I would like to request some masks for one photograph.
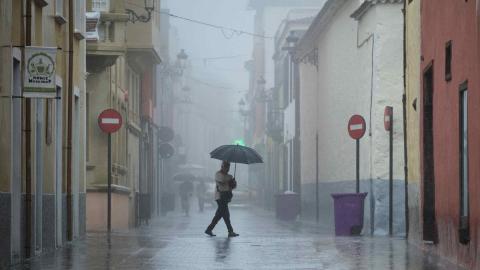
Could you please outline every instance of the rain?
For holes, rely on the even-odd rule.
[[[240,269],[409,270],[480,269],[478,232],[479,200],[473,195],[480,191],[478,162],[480,155],[478,114],[480,57],[480,0],[39,0],[0,0],[0,127],[0,204],[0,269]]]

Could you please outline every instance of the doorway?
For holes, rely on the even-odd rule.
[[[433,99],[434,95],[433,76],[433,65],[432,65],[426,69],[423,76],[423,240],[428,241],[437,242],[437,233],[435,213],[435,185],[434,162],[434,133],[433,126],[434,116]]]
[[[79,201],[80,179],[80,121],[80,107],[79,91],[78,87],[75,87],[74,93],[74,102],[73,106],[74,111],[73,122],[73,144],[72,148],[73,164],[72,168],[73,170],[72,192],[73,218],[73,238],[76,239],[80,236],[79,225]]]
[[[21,206],[22,194],[22,131],[22,100],[19,98],[12,98],[11,117],[11,182],[11,234],[10,238],[11,244],[11,263],[15,264],[20,262],[22,245],[21,242],[21,218],[22,210]],[[22,93],[21,82],[21,55],[18,51],[18,58],[13,57],[12,94],[15,97],[21,97]]]

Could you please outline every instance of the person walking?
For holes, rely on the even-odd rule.
[[[189,180],[187,180],[180,184],[179,189],[179,193],[181,201],[182,209],[185,214],[185,216],[189,216],[190,204],[190,197],[192,196],[193,188],[193,183]]]
[[[206,192],[206,185],[202,178],[196,187],[196,193],[198,200],[199,212],[201,212],[202,213],[204,209],[204,205]]]
[[[231,224],[229,211],[228,204],[231,200],[233,196],[232,190],[236,188],[236,181],[232,175],[228,174],[230,167],[230,162],[226,161],[223,161],[220,170],[215,175],[216,186],[215,199],[218,205],[217,210],[213,218],[211,223],[204,232],[210,236],[216,236],[213,233],[213,229],[222,217],[228,229],[228,237],[236,237],[240,234],[235,233]]]

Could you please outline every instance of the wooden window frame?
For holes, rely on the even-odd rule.
[[[459,85],[459,155],[459,219],[459,242],[465,245],[469,243],[470,239],[470,219],[469,194],[468,190],[469,186],[469,168],[468,164],[469,158],[469,154],[468,149],[469,145],[468,140],[469,140],[468,133],[468,80]],[[467,139],[466,146],[464,143],[465,117],[466,115],[466,125]],[[466,109],[464,104],[465,92],[466,94]],[[467,164],[466,171],[466,176],[464,170],[465,163]],[[466,209],[464,209],[464,201],[466,198]],[[466,178],[466,189],[465,186],[465,176]],[[465,188],[467,194],[464,193]],[[467,153],[464,153],[466,149]]]
[[[453,51],[452,42],[451,40],[447,42],[445,46],[445,80],[448,82],[452,80],[452,69],[453,55]]]

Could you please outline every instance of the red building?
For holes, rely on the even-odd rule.
[[[479,35],[479,0],[464,0],[460,1],[444,0],[423,0],[421,7],[421,32],[422,46],[421,50],[422,90],[419,97],[420,101],[421,137],[422,209],[423,240],[432,241],[439,253],[472,269],[480,267],[477,251],[480,243],[479,232],[480,197],[478,196],[480,189],[480,118]]]

